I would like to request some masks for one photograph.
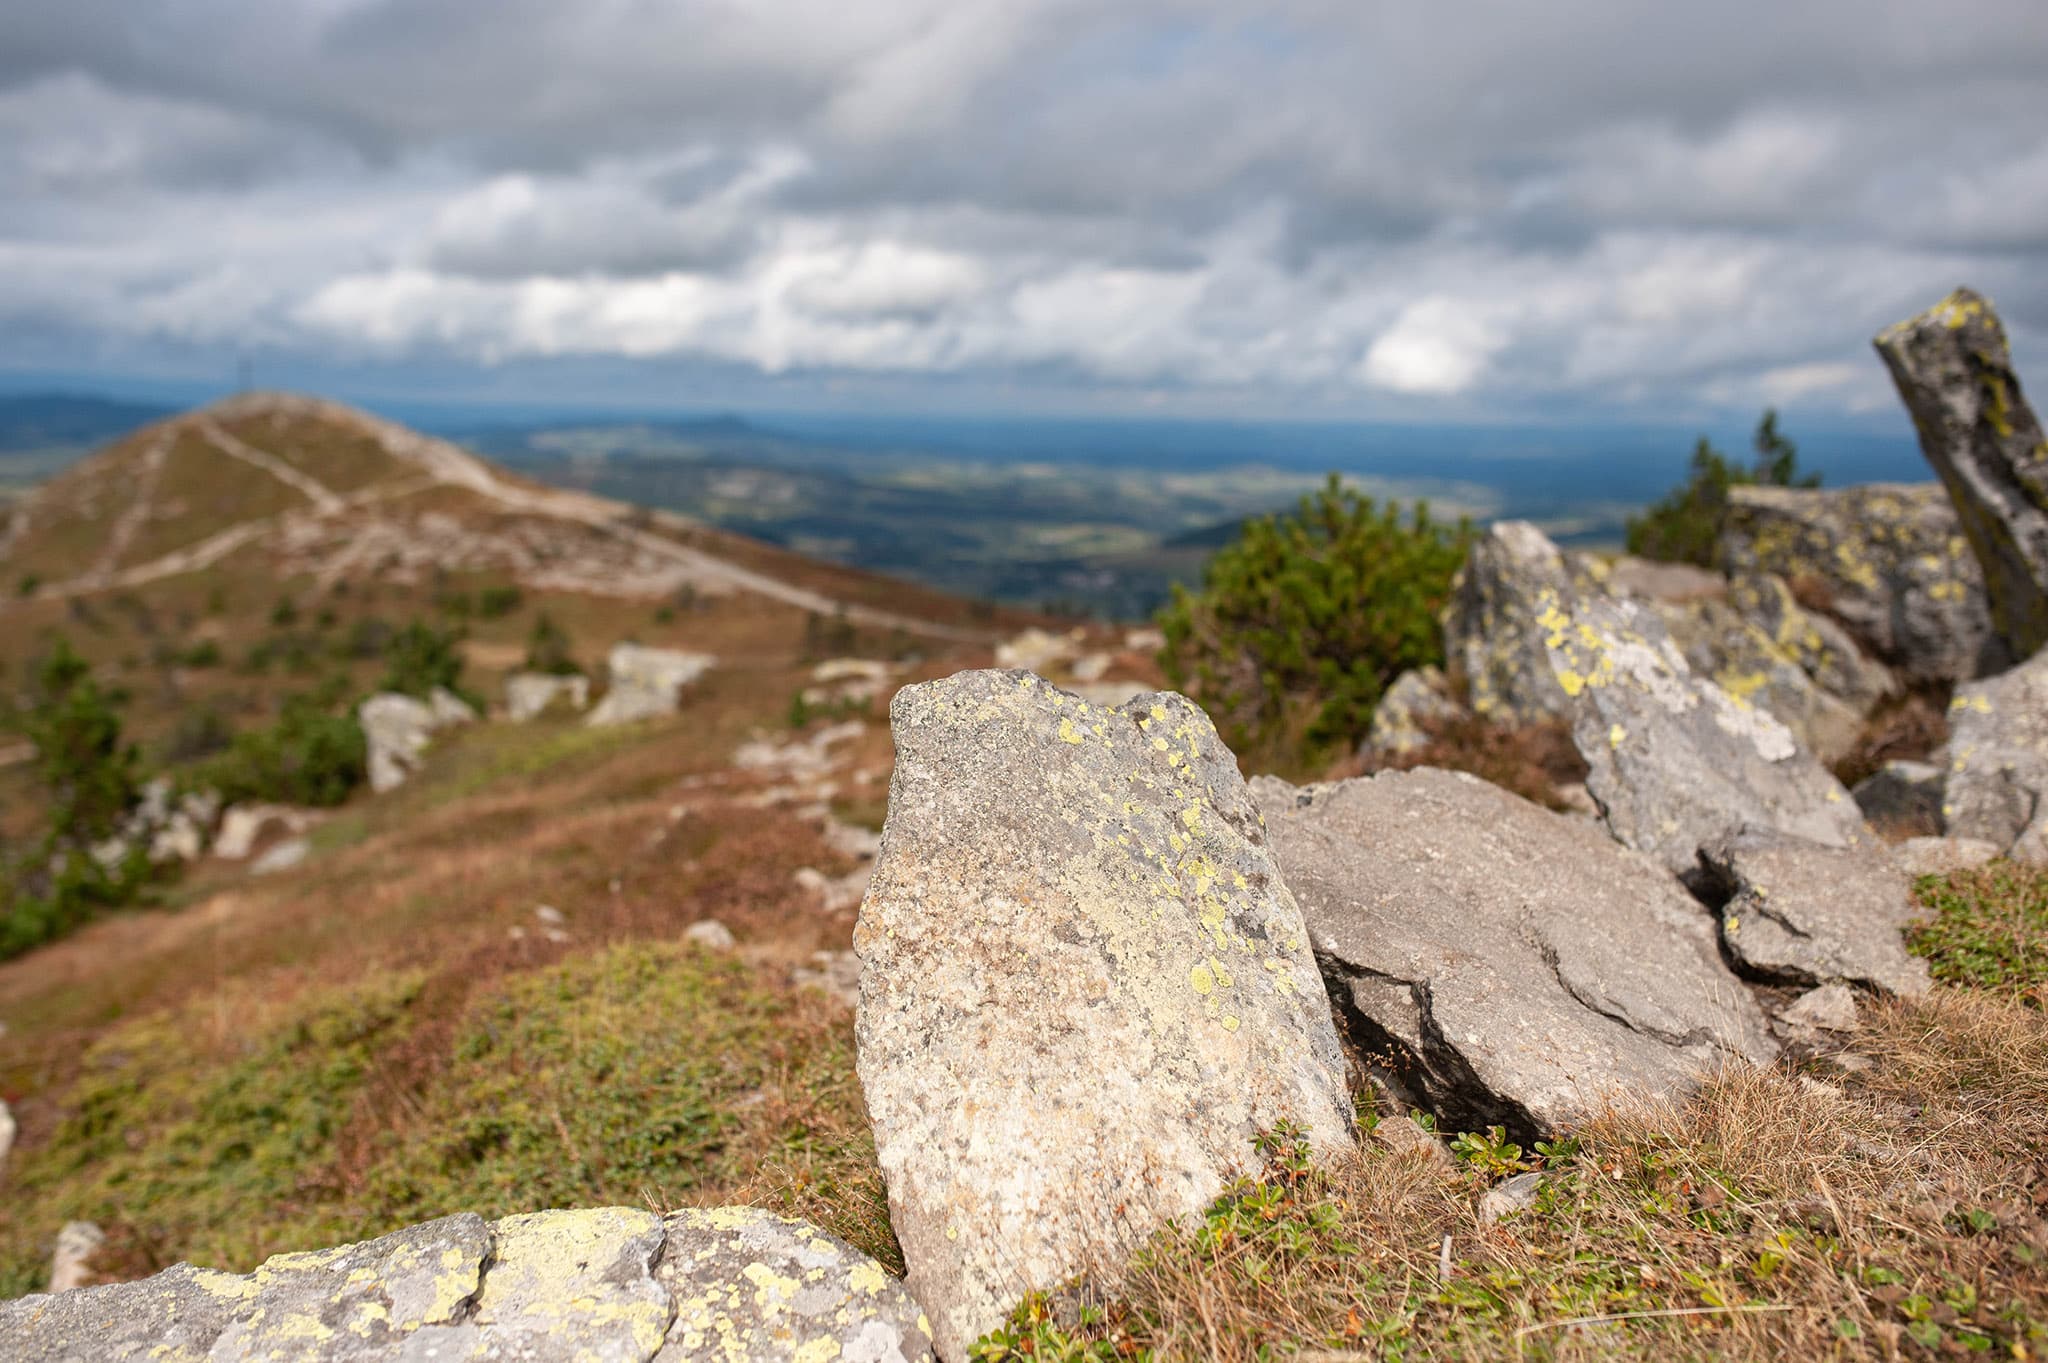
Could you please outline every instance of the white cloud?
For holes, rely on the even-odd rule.
[[[1507,342],[1505,330],[1482,314],[1476,303],[1432,295],[1407,306],[1389,329],[1375,339],[1361,364],[1362,376],[1371,384],[1404,394],[1453,395],[1469,390],[1480,378],[1488,362]]]

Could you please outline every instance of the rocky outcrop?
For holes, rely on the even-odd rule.
[[[710,655],[622,643],[610,650],[607,666],[608,690],[586,721],[592,725],[624,724],[674,713],[679,709],[682,689],[702,676],[716,662]]]
[[[1254,1139],[1283,1120],[1298,1124],[1319,1153],[1351,1148],[1343,1061],[1300,913],[1281,879],[1234,759],[1200,709],[1179,695],[1154,693],[1106,711],[1022,671],[978,671],[903,689],[891,704],[896,761],[881,851],[854,936],[859,961],[858,1064],[911,1289],[930,1313],[940,1354],[955,1361],[1031,1287],[1053,1289],[1083,1270],[1107,1275],[1168,1218],[1198,1214],[1255,1157]]]
[[[265,837],[281,832],[289,836],[303,833],[319,823],[324,816],[321,811],[278,804],[252,802],[230,806],[221,817],[211,851],[212,856],[226,860],[245,860],[253,854]]]
[[[1864,712],[1823,688],[1790,651],[1780,648],[1770,632],[1726,600],[1707,599],[1659,608],[1658,613],[1695,674],[1710,681],[1738,703],[1763,711],[1786,726],[1804,747],[1823,761],[1835,760],[1853,749],[1863,728]]]
[[[1923,450],[1953,498],[1963,531],[1983,571],[1990,612],[1997,633],[2014,658],[2029,658],[2048,641],[2048,440],[2022,394],[2002,325],[1986,298],[1960,288],[1927,312],[1886,329],[1874,340],[1914,421]]]
[[[368,780],[373,791],[382,794],[398,787],[419,769],[432,737],[448,728],[476,721],[477,714],[465,701],[443,688],[436,687],[427,701],[399,692],[383,692],[368,697],[358,706],[357,717],[366,739]]]
[[[1447,678],[1439,667],[1426,667],[1403,672],[1384,693],[1374,710],[1366,747],[1375,754],[1395,756],[1416,752],[1431,741],[1426,725],[1453,720],[1469,713],[1451,694]]]
[[[579,673],[516,672],[506,677],[504,685],[507,718],[513,722],[527,722],[539,717],[559,700],[565,702],[576,711],[586,710],[589,703],[589,679]]]
[[[1721,911],[1722,942],[1730,957],[1752,976],[1776,983],[1809,985],[1843,982],[1909,995],[1923,993],[1931,983],[1925,962],[1907,952],[1902,933],[1915,914],[1906,878],[1877,847],[1852,851],[1824,846],[1776,831],[1751,828],[1721,839],[1702,851],[1702,860],[1727,899]]]
[[[1764,572],[1796,585],[1878,659],[1915,685],[1974,678],[2003,664],[2004,648],[1993,636],[1982,573],[1948,495],[1940,484],[1871,484],[1827,490],[1753,486],[1732,487],[1719,541],[1723,566],[1738,578]]]
[[[1612,834],[1625,845],[1649,853],[1676,875],[1693,873],[1699,848],[1748,826],[1776,829],[1835,847],[1875,844],[1853,800],[1780,721],[1693,674],[1652,609],[1640,603],[1586,595],[1573,601],[1546,591],[1536,618],[1557,684],[1572,700],[1573,740],[1589,767],[1587,786]]]
[[[1948,769],[1943,796],[1944,831],[1951,835],[1988,841],[2019,858],[2048,863],[2048,735],[2048,650],[2010,671],[1959,689],[1952,700],[1949,715]]]
[[[1764,1015],[1719,957],[1713,917],[1653,860],[1617,846],[1595,826],[1547,811],[1467,774],[1424,768],[1299,789],[1269,776],[1251,783],[1277,859],[1299,903],[1332,995],[1352,1022],[1355,1043],[1390,1064],[1392,1080],[1454,1131],[1501,1123],[1525,1139],[1576,1126],[1617,1100],[1681,1097],[1725,1056],[1766,1062],[1775,1052]]]
[[[751,1208],[680,1211],[665,1218],[633,1208],[540,1212],[489,1223],[469,1213],[447,1217],[360,1244],[274,1257],[250,1275],[235,1275],[180,1265],[143,1281],[0,1302],[0,1355],[20,1363],[162,1360],[166,1363],[230,1363],[289,1358],[314,1363],[410,1363],[414,1360],[602,1360],[606,1363],[676,1363],[694,1359],[803,1360],[842,1358],[907,1363],[930,1358],[929,1335],[917,1306],[877,1263],[816,1228]]]

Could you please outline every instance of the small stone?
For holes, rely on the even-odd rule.
[[[1455,1168],[1456,1161],[1442,1141],[1406,1114],[1396,1113],[1380,1117],[1371,1129],[1373,1137],[1397,1155],[1414,1155],[1433,1165],[1446,1169]]]
[[[858,955],[850,951],[818,951],[813,954],[813,965],[806,967],[797,967],[792,973],[792,982],[798,986],[820,989],[852,1008],[859,1006],[861,971]]]
[[[1854,1032],[1858,1026],[1856,1002],[1853,991],[1846,984],[1830,983],[1810,990],[1798,998],[1779,1015],[1781,1021],[1795,1028],[1810,1028],[1839,1033]]]
[[[5,1099],[0,1099],[0,1170],[3,1170],[18,1133],[18,1125]]]
[[[398,692],[381,692],[366,699],[357,707],[357,717],[366,737],[368,777],[373,792],[384,793],[401,785],[421,767],[427,746],[435,734],[448,727],[475,719],[474,710],[442,688],[436,688],[430,703]]]
[[[559,927],[567,922],[566,916],[563,912],[551,905],[541,904],[534,909],[534,917],[543,925]]]
[[[1488,1189],[1481,1197],[1477,1211],[1481,1225],[1491,1226],[1509,1216],[1529,1209],[1534,1206],[1544,1181],[1542,1172],[1525,1172],[1508,1178]]]
[[[683,934],[684,940],[710,951],[719,952],[732,951],[736,946],[736,939],[730,929],[717,919],[705,919],[692,923]]]
[[[1430,722],[1457,719],[1470,713],[1451,696],[1448,681],[1440,668],[1432,666],[1404,671],[1385,692],[1374,710],[1366,746],[1370,753],[1392,756],[1404,755],[1422,748],[1430,741],[1427,727]]]

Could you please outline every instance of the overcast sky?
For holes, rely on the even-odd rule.
[[[1993,295],[2030,378],[2048,356],[2048,10],[2045,0],[1724,0],[1720,3],[1286,0],[12,0],[0,9],[0,372],[213,377],[253,352],[260,372],[327,386],[691,405],[816,404],[1330,414],[1459,419],[1542,410],[1636,418],[1778,404],[1847,418],[1894,402],[1867,338],[1965,281]]]

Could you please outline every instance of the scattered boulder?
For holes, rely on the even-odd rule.
[[[679,709],[682,689],[702,676],[716,661],[711,655],[621,643],[612,648],[607,663],[608,688],[605,695],[585,721],[595,726],[623,724],[674,713]]]
[[[560,700],[576,711],[587,710],[589,702],[589,679],[579,673],[562,674],[539,672],[517,672],[507,676],[504,682],[507,718],[513,722],[527,722],[537,718]]]
[[[1777,829],[1832,846],[1870,846],[1876,843],[1849,795],[1777,719],[1694,675],[1653,611],[1641,603],[1544,591],[1533,624],[1540,629],[1557,687],[1571,700],[1574,743],[1590,768],[1586,783],[1610,830],[1623,844],[1651,854],[1676,875],[1693,874],[1700,847],[1749,825]]]
[[[2004,650],[1993,635],[1982,573],[1947,494],[1940,484],[1871,484],[1827,490],[1753,486],[1732,487],[1718,543],[1723,564],[1737,579],[1764,572],[1797,586],[1876,657],[1913,685],[1974,678],[2003,664]]]
[[[211,855],[226,860],[246,860],[266,836],[280,832],[290,836],[303,833],[319,822],[323,816],[319,811],[278,804],[248,803],[229,807],[222,815],[211,849]]]
[[[1430,741],[1425,722],[1456,719],[1469,713],[1450,693],[1449,682],[1442,670],[1434,666],[1402,672],[1388,688],[1375,708],[1366,744],[1374,754],[1401,755],[1421,749]]]
[[[1025,630],[996,648],[996,661],[998,668],[1011,668],[1043,673],[1054,665],[1074,658],[1080,650],[1079,632],[1067,634],[1056,634],[1034,627]]]
[[[61,1228],[54,1244],[48,1292],[52,1295],[66,1293],[83,1287],[93,1280],[93,1261],[105,1243],[106,1236],[98,1225],[90,1221],[74,1220],[65,1223]]]
[[[1701,849],[1701,861],[1727,899],[1721,910],[1721,941],[1730,958],[1753,977],[1773,982],[1806,986],[1844,982],[1910,996],[1922,993],[1931,985],[1926,963],[1907,952],[1902,933],[1916,914],[1906,878],[1875,847],[1855,850],[1826,846],[1776,830],[1746,827]]]
[[[1949,712],[1948,770],[1943,793],[1943,828],[1949,835],[1985,840],[2021,859],[2048,863],[2048,803],[2041,798],[2048,789],[2048,650],[2007,672],[1956,690]]]
[[[800,867],[792,874],[796,884],[816,900],[821,911],[828,914],[842,913],[858,907],[866,891],[872,867],[864,865],[844,876],[829,876],[814,867]]]
[[[811,673],[813,684],[802,692],[805,704],[816,705],[869,703],[879,698],[888,690],[896,670],[895,666],[885,661],[856,658],[836,658],[818,664]]]
[[[728,952],[736,948],[736,940],[730,929],[717,919],[704,919],[691,924],[683,934],[684,940],[712,952]]]
[[[861,963],[855,952],[822,950],[812,953],[812,965],[795,967],[792,973],[792,982],[799,987],[819,989],[844,1003],[849,1008],[857,1008],[860,1000]]]
[[[931,1315],[940,1355],[962,1360],[971,1341],[1001,1321],[1023,1291],[1115,1266],[1170,1218],[1198,1214],[1255,1156],[1254,1140],[1283,1120],[1298,1123],[1317,1152],[1331,1156],[1352,1146],[1344,1064],[1300,913],[1281,879],[1234,758],[1197,705],[1162,692],[1104,711],[1024,671],[974,671],[898,691],[891,709],[896,762],[882,847],[854,935],[861,966],[857,1061],[911,1290]]]
[[[1892,848],[1894,864],[1907,876],[1945,875],[1982,866],[2000,855],[2002,850],[1998,845],[1979,839],[1955,837],[1917,837],[1907,839]]]
[[[1888,762],[1853,788],[1852,795],[1867,820],[1878,826],[1900,829],[1940,830],[1944,827],[1942,811],[1946,774],[1942,767],[1922,762],[1898,760]]]
[[[0,1170],[4,1170],[5,1165],[18,1133],[18,1124],[5,1100],[0,1098]]]
[[[252,875],[267,875],[294,869],[303,863],[311,853],[311,843],[304,837],[295,837],[279,843],[267,850],[251,864],[248,872]]]
[[[1652,859],[1617,846],[1595,826],[1547,811],[1468,774],[1423,768],[1298,789],[1270,776],[1251,783],[1277,860],[1299,903],[1325,978],[1363,1053],[1392,1061],[1390,1080],[1436,1113],[1445,1129],[1476,1129],[1497,1122],[1527,1138],[1569,1129],[1617,1101],[1683,1096],[1721,1056],[1768,1060],[1775,1051],[1761,1010],[1720,959],[1712,916]]]
[[[362,701],[356,715],[366,738],[368,778],[373,792],[384,793],[400,786],[421,767],[426,749],[435,734],[447,728],[475,721],[477,713],[465,702],[443,688],[435,688],[428,701],[398,692],[380,692]]]
[[[1892,670],[1865,652],[1852,635],[1832,618],[1805,608],[1784,579],[1772,573],[1754,572],[1737,575],[1729,581],[1727,599],[1731,607],[1766,637],[1771,647],[1801,668],[1823,692],[1841,701],[1861,716],[1902,692],[1902,685]]]
[[[1926,312],[1886,329],[1874,340],[1914,421],[1923,451],[1940,476],[1954,502],[1964,534],[1982,567],[1990,612],[1998,635],[2014,658],[2029,658],[2048,642],[2048,440],[2021,392],[2002,325],[1987,299],[1960,288]]]
[[[234,1363],[287,1358],[317,1363],[444,1359],[602,1360],[606,1363],[676,1363],[701,1358],[782,1360],[863,1359],[878,1363],[918,1363],[930,1357],[928,1330],[914,1301],[877,1263],[821,1230],[753,1208],[690,1209],[663,1218],[634,1208],[539,1212],[488,1223],[473,1214],[457,1214],[339,1249],[276,1255],[250,1275],[231,1275],[181,1264],[145,1280],[0,1302],[0,1355],[18,1363],[137,1362]]]

